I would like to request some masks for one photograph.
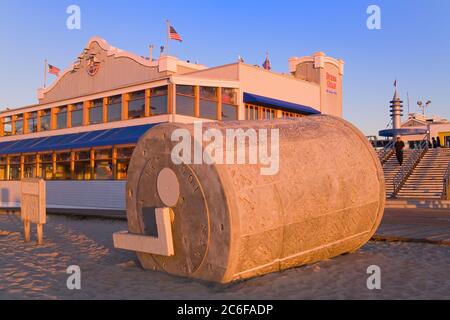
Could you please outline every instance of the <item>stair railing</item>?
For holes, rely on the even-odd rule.
[[[394,176],[393,181],[393,187],[394,187],[392,195],[395,198],[400,190],[403,186],[406,181],[420,161],[429,148],[428,137],[426,136],[421,142],[418,149],[414,149],[413,153],[409,156],[407,161],[401,167],[399,172]]]
[[[393,153],[394,151],[394,144],[395,144],[394,140],[392,140],[387,144],[386,144],[382,150],[378,152],[378,155],[382,165],[384,165]]]
[[[443,178],[444,183],[443,190],[443,194],[442,199],[446,200],[450,200],[450,162],[449,162]]]

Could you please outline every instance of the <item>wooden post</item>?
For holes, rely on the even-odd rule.
[[[172,84],[169,84],[168,87],[168,113],[171,114],[176,114],[176,85]]]
[[[24,177],[25,165],[24,161],[25,163],[25,156],[22,154],[20,157],[20,179],[23,179]]]
[[[117,180],[117,156],[118,152],[117,147],[113,147],[112,152],[112,156],[113,174],[113,179],[116,180]]]
[[[59,112],[59,108],[57,107],[55,107],[50,109],[50,129],[53,130],[57,129],[57,115]]]
[[[103,123],[107,123],[108,121],[108,100],[110,100],[106,97],[104,98],[103,99]]]
[[[16,130],[15,126],[16,128],[15,124],[17,116],[15,115],[11,117],[11,135],[15,135],[16,134]]]
[[[149,117],[151,114],[150,101],[151,93],[151,89],[146,89],[145,92],[145,117]]]
[[[29,133],[28,125],[29,113],[24,113],[23,118],[23,133],[25,134]]]
[[[200,118],[200,88],[197,84],[195,87],[194,85],[194,117]]]
[[[74,180],[75,180],[75,151],[71,151],[71,159],[70,163],[71,179]]]
[[[36,122],[37,120],[37,132],[40,132],[41,130],[41,110],[38,110],[37,113]]]
[[[37,243],[38,245],[42,245],[43,243],[43,224],[39,223],[37,225]]]
[[[122,105],[122,110],[121,120],[128,120],[128,107],[130,98],[130,94],[129,93],[125,93],[121,95]]]
[[[53,179],[55,179],[57,171],[56,164],[56,153],[54,152],[52,152],[52,171]]]
[[[222,89],[223,88],[219,87],[217,89],[217,120],[221,121],[222,119]]]
[[[24,228],[24,236],[25,242],[30,242],[30,221],[28,220],[23,220]]]
[[[93,180],[95,179],[95,151],[96,150],[92,149],[90,151],[90,164],[91,174],[90,179]]]
[[[36,154],[36,164],[35,171],[36,169],[35,176],[37,178],[41,178],[41,169],[40,158],[41,160],[40,154]]]
[[[7,161],[6,176],[6,180],[9,181],[10,179],[10,157],[11,156],[7,155]]]
[[[83,104],[83,126],[85,126],[89,125],[89,109],[91,105],[91,101],[84,101]]]
[[[71,128],[72,126],[72,115],[73,105],[71,104],[67,106],[67,128]]]

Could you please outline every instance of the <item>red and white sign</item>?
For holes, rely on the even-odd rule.
[[[331,94],[337,94],[337,77],[327,72],[326,74],[327,88],[327,92]]]

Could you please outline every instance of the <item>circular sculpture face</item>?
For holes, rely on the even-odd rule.
[[[376,154],[364,135],[349,123],[339,118],[327,116],[309,116],[305,118],[263,121],[241,121],[203,124],[203,130],[214,129],[225,137],[228,130],[266,130],[259,133],[277,129],[279,133],[279,170],[273,175],[261,175],[262,164],[173,164],[171,153],[180,141],[172,141],[171,136],[176,129],[180,129],[194,137],[193,142],[205,149],[209,145],[204,141],[197,141],[193,125],[172,123],[158,125],[147,132],[140,140],[133,154],[128,171],[127,186],[127,214],[130,233],[146,234],[149,208],[171,207],[173,213],[172,230],[174,250],[174,256],[164,256],[147,253],[138,253],[139,259],[144,268],[163,271],[173,274],[223,283],[251,277],[319,261],[357,250],[372,237],[380,223],[384,209],[385,197],[383,170]]]
[[[151,259],[163,270],[170,273],[180,274],[186,276],[190,275],[198,269],[205,255],[208,242],[209,231],[208,212],[203,191],[195,174],[187,165],[176,166],[165,163],[167,159],[153,154],[143,168],[137,190],[137,200],[136,207],[139,216],[143,217],[146,208],[169,207],[173,210],[174,215],[172,225],[172,231],[174,244],[175,256],[169,257],[140,254],[144,260]],[[160,171],[156,168],[165,168]]]
[[[176,175],[172,169],[168,168],[164,168],[159,174],[157,180],[157,188],[158,194],[163,203],[168,207],[172,207],[176,205],[178,201],[180,194],[180,186]]]

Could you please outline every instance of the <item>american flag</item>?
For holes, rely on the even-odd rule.
[[[175,40],[182,42],[182,38],[181,37],[172,26],[170,26],[170,30],[169,35],[170,39]]]
[[[51,75],[52,74],[56,76],[59,76],[59,74],[61,70],[58,68],[54,66],[49,64],[48,67],[48,71]]]

